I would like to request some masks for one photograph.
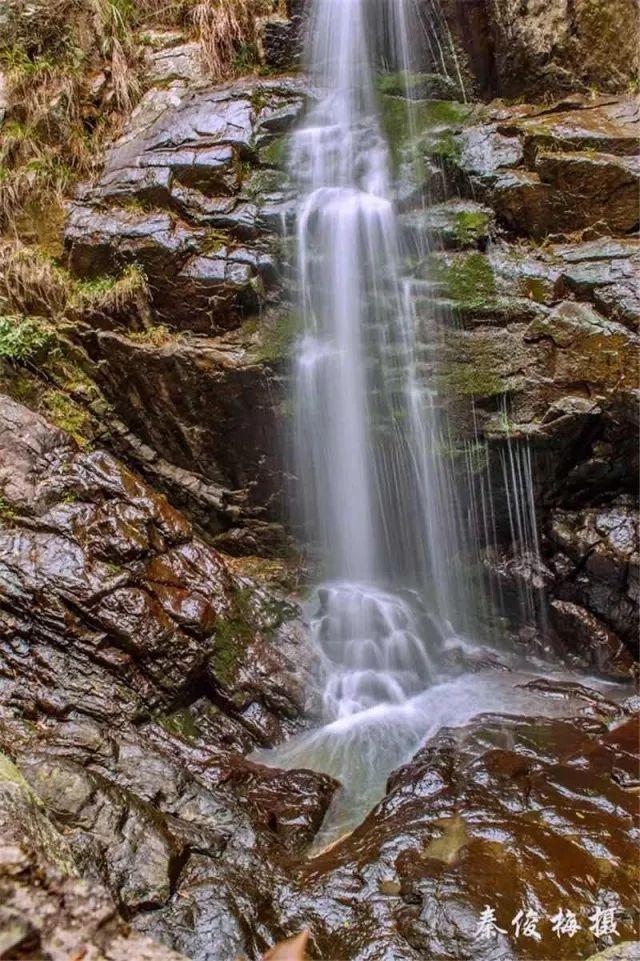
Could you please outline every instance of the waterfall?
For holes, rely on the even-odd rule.
[[[384,134],[376,89],[376,69],[381,63],[407,77],[416,60],[411,46],[421,33],[416,0],[314,0],[308,34],[308,69],[314,100],[302,127],[293,135],[290,169],[300,188],[297,218],[297,277],[303,330],[294,357],[295,469],[301,491],[304,533],[319,557],[326,577],[310,606],[312,640],[321,663],[323,715],[320,727],[258,758],[279,766],[315,768],[336,775],[344,785],[318,843],[322,844],[358,821],[383,792],[388,772],[409,758],[429,733],[448,723],[460,723],[495,704],[495,682],[482,684],[474,674],[452,680],[443,670],[441,655],[467,630],[479,601],[458,568],[466,530],[488,520],[486,498],[464,507],[442,453],[447,446],[447,433],[426,355],[437,353],[436,320],[427,282],[403,275],[391,151]],[[406,123],[411,131],[411,102],[406,96]],[[413,240],[426,253],[427,239]]]
[[[292,144],[292,168],[300,186],[301,199],[297,225],[298,274],[304,331],[295,363],[296,464],[304,499],[304,525],[310,541],[319,547],[330,578],[370,586],[398,582],[422,590],[430,583],[432,611],[444,621],[451,621],[453,610],[448,570],[451,539],[447,532],[446,493],[437,461],[437,406],[432,388],[420,380],[416,336],[419,326],[413,314],[412,282],[402,276],[397,220],[393,202],[390,152],[382,131],[375,88],[375,59],[383,53],[388,61],[406,70],[412,62],[411,45],[413,3],[408,0],[374,3],[369,0],[317,0],[310,28],[310,77],[318,99]]]

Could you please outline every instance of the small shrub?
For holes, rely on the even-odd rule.
[[[36,319],[32,318],[22,318],[18,316],[5,315],[0,317],[0,357],[8,360],[22,362],[27,361],[46,347],[50,345],[53,339],[53,332]]]

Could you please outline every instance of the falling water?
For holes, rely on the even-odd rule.
[[[420,36],[415,0],[314,0],[309,31],[309,72],[316,99],[302,128],[294,135],[290,164],[300,188],[297,231],[299,297],[304,326],[295,361],[295,452],[307,537],[319,552],[328,577],[311,606],[312,638],[322,666],[324,725],[261,758],[279,766],[316,768],[336,775],[345,786],[320,842],[360,819],[383,792],[387,773],[410,756],[429,733],[446,723],[459,723],[496,705],[496,680],[475,675],[451,680],[443,671],[444,654],[454,643],[469,643],[463,636],[479,600],[459,572],[460,531],[469,524],[441,455],[445,434],[425,354],[433,351],[433,317],[424,283],[403,276],[390,152],[380,120],[374,67],[381,62],[405,72],[415,64],[411,41]],[[478,516],[487,505],[471,504]]]
[[[319,98],[293,143],[292,165],[300,182],[302,197],[297,224],[298,273],[305,330],[298,353],[295,376],[297,466],[305,499],[305,521],[310,540],[320,547],[331,578],[377,589],[381,584],[400,583],[421,589],[432,585],[432,609],[444,622],[452,619],[448,557],[451,549],[443,484],[436,461],[437,405],[433,390],[419,378],[419,346],[409,280],[402,278],[397,220],[393,202],[390,158],[379,120],[373,64],[381,49],[393,63],[406,68],[412,61],[411,47],[413,0],[373,3],[369,0],[317,0],[310,30],[310,74]],[[335,601],[351,606],[344,586]],[[361,630],[361,609],[353,630]]]

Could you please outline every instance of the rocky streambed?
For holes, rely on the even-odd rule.
[[[444,318],[437,371],[460,449],[472,447],[477,474],[497,469],[510,442],[525,441],[531,453],[540,542],[536,557],[512,556],[505,492],[495,485],[495,538],[484,553],[483,569],[509,600],[524,582],[548,612],[547,633],[521,635],[522,648],[577,672],[569,679],[523,678],[491,654],[462,655],[465,670],[497,673],[536,705],[530,717],[483,714],[461,728],[443,729],[388,781],[385,796],[352,833],[315,858],[306,857],[338,786],[326,774],[266,768],[246,758],[305,730],[318,715],[299,564],[285,512],[288,351],[298,331],[289,285],[291,254],[287,232],[295,199],[286,170],[286,136],[303,111],[308,91],[300,75],[257,76],[214,88],[201,73],[194,49],[167,35],[153,43],[151,88],[106,156],[103,171],[70,202],[64,240],[69,277],[99,297],[44,302],[34,285],[22,300],[24,314],[54,324],[55,340],[28,365],[4,365],[0,409],[0,958],[257,959],[274,942],[308,926],[310,957],[357,959],[576,959],[637,936],[638,699],[633,688],[638,599],[637,428],[638,264],[638,107],[621,94],[565,93],[544,104],[415,99],[420,167],[406,162],[416,147],[398,125],[398,92],[382,93],[396,163],[407,271],[426,280]],[[518,936],[510,923],[520,909],[538,913],[540,938]],[[550,920],[560,909],[575,911],[581,928],[573,937],[558,937]],[[504,932],[479,942],[476,923],[488,905]],[[592,929],[595,908],[614,910],[616,934]],[[418,257],[412,240],[425,226],[433,240],[431,254]],[[277,21],[266,30],[274,46],[291,24]],[[424,225],[417,200],[426,190],[433,199]],[[141,267],[145,283],[126,282]]]

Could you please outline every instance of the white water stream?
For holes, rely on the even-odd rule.
[[[387,775],[443,725],[461,725],[483,711],[548,712],[550,707],[519,686],[527,677],[494,671],[452,677],[443,666],[447,647],[471,643],[457,634],[466,629],[478,600],[458,572],[459,531],[469,524],[457,502],[452,481],[440,458],[442,434],[435,391],[422,372],[418,332],[430,329],[433,318],[415,315],[417,299],[424,313],[424,293],[402,275],[390,149],[383,134],[375,85],[377,63],[382,59],[393,69],[409,71],[413,65],[412,42],[423,43],[413,0],[314,0],[308,36],[308,71],[317,98],[292,143],[291,168],[301,188],[297,224],[298,278],[304,329],[295,361],[296,464],[304,499],[304,521],[308,539],[320,553],[329,578],[311,608],[312,637],[322,665],[324,725],[258,758],[276,766],[312,768],[334,774],[344,785],[317,844],[322,845],[359,821],[383,793]]]

